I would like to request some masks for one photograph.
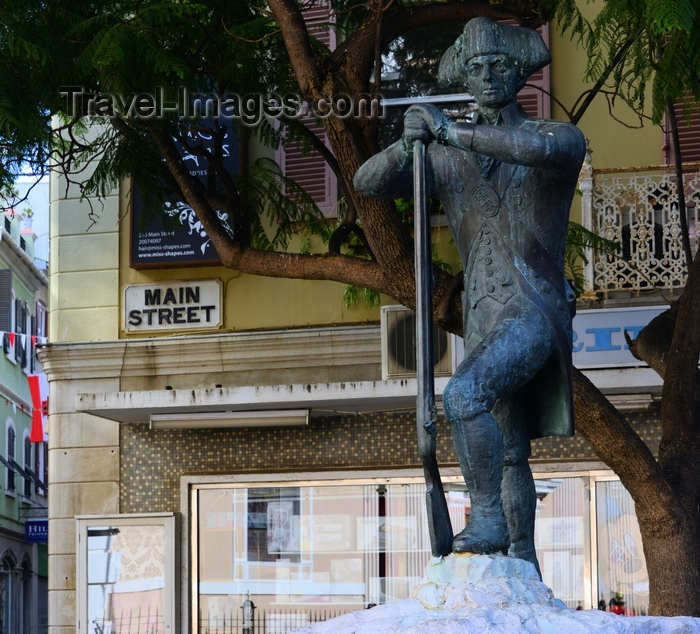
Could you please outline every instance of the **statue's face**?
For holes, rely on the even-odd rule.
[[[479,106],[489,108],[497,108],[505,106],[515,98],[518,78],[517,69],[509,57],[503,54],[488,54],[474,57],[469,60],[466,66],[466,79],[467,85]]]

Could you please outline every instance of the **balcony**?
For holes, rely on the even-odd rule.
[[[590,254],[589,262],[584,268],[587,292],[585,298],[607,300],[658,296],[659,300],[668,302],[679,295],[685,284],[687,271],[682,242],[682,233],[674,170],[669,166],[654,166],[629,169],[593,169],[588,154],[582,170],[579,186],[582,196],[582,225],[598,235],[621,244],[621,250],[614,254],[599,252]],[[700,237],[696,230],[700,213],[700,163],[684,165],[683,183],[686,200],[687,218],[692,255],[697,251]]]

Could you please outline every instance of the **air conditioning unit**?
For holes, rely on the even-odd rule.
[[[416,376],[416,340],[415,333],[416,317],[414,312],[403,306],[382,306],[381,313],[382,379],[395,379],[412,378]],[[464,356],[463,341],[461,337],[448,333],[433,325],[433,345],[434,373],[436,377],[452,375]]]

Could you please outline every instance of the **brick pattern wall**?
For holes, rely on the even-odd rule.
[[[180,511],[180,477],[184,474],[210,474],[314,471],[340,469],[387,468],[405,468],[420,467],[415,440],[415,415],[410,413],[375,414],[314,418],[306,428],[265,429],[151,430],[145,425],[125,425],[121,426],[120,507],[122,513]],[[577,435],[572,438],[551,437],[533,442],[532,461],[552,462],[597,460],[586,440]],[[648,412],[631,414],[628,419],[655,453],[660,439],[660,414],[656,406]],[[442,466],[458,466],[452,447],[448,425],[441,419],[438,434],[438,460]]]

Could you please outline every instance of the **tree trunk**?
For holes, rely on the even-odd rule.
[[[638,517],[646,561],[650,585],[650,614],[658,616],[672,616],[683,615],[699,617],[700,611],[700,533],[698,523],[697,504],[690,504],[691,508],[684,508],[682,514],[674,525],[665,527],[660,530],[653,512],[646,517]]]
[[[657,461],[624,416],[617,411],[580,371],[575,370],[574,399],[577,431],[587,439],[598,455],[617,475],[634,500],[636,513],[639,524],[650,583],[650,614],[661,616],[700,616],[700,544],[700,515],[697,504],[698,456],[700,449],[697,441],[667,442],[666,453],[670,460]],[[683,415],[675,409],[676,416]]]

